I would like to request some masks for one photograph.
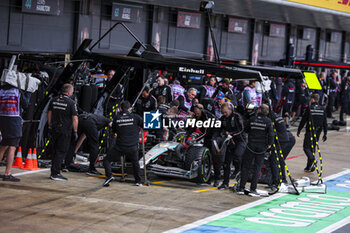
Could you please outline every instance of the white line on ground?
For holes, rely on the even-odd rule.
[[[174,233],[181,232],[200,226],[208,223],[215,220],[226,217],[230,215],[249,208],[265,203],[283,196],[287,195],[289,194],[281,194],[279,193],[272,196],[259,200],[249,203],[245,205],[228,210],[212,216],[205,218],[189,224],[185,225],[181,227],[170,230],[169,231],[165,231],[165,233]],[[346,174],[350,173],[350,169],[347,169],[343,171],[338,173],[324,178],[323,180],[326,181],[333,179]],[[337,224],[332,224],[334,225],[338,224],[336,223]]]
[[[49,171],[51,169],[47,168],[45,169],[36,170],[32,171],[28,171],[19,173],[11,174],[14,176],[20,176],[29,174],[38,173],[45,171]]]
[[[122,202],[111,200],[101,199],[97,198],[93,198],[76,196],[67,196],[66,198],[72,199],[73,198],[78,199],[81,201],[85,201],[91,203],[106,203],[122,205],[132,207],[141,208],[149,210],[162,211],[174,211],[178,210],[178,209],[162,207],[153,206],[138,204],[126,202]]]
[[[342,220],[327,227],[320,231],[317,232],[319,233],[327,233],[332,232],[348,224],[349,222],[350,224],[350,216]]]

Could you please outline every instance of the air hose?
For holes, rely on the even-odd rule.
[[[318,180],[317,184],[321,183],[322,185],[323,181],[322,179],[323,167],[323,161],[318,142],[315,128],[313,124],[311,112],[310,113],[309,128],[311,136],[310,135],[311,144],[311,148],[313,156],[315,168],[317,172],[318,176]],[[316,149],[320,160],[320,170],[318,167],[316,157],[315,155]]]

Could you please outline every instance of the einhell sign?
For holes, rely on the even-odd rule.
[[[350,0],[284,0],[286,1],[295,2],[313,6],[339,11],[343,12],[350,13]]]

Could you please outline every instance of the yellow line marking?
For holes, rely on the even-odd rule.
[[[157,185],[150,185],[150,187],[156,187],[161,188],[165,188],[165,187]]]
[[[96,178],[103,178],[107,176],[103,175],[101,176],[95,176],[87,177],[91,179]]]
[[[153,182],[150,184],[160,184],[165,183],[170,181],[156,181],[158,182]]]
[[[103,175],[101,176],[93,176],[87,177],[91,179],[96,178],[104,178],[107,176]],[[117,176],[121,176],[123,174],[119,173],[113,173],[113,175]],[[124,176],[127,176],[126,172],[125,174],[124,172]]]
[[[199,190],[194,191],[192,192],[198,193],[208,191],[214,190],[219,188],[218,187],[214,187],[212,188],[205,189]],[[231,184],[231,185],[228,186],[230,187],[235,186],[235,184]]]
[[[172,180],[163,181],[159,181],[151,182],[151,184],[160,184],[169,182],[178,181],[175,179],[170,179]]]

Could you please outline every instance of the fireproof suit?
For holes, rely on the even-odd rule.
[[[316,145],[316,141],[311,139],[312,134],[316,134],[316,138],[318,142],[321,133],[323,128],[324,134],[324,140],[326,139],[327,133],[327,121],[326,114],[324,108],[317,103],[312,103],[309,108],[307,108],[303,116],[299,126],[297,134],[298,136],[306,123],[306,131],[303,146],[304,151],[308,159],[306,168],[304,169],[310,169],[314,163],[314,159],[313,152],[315,149]],[[316,131],[310,130],[310,121],[313,126],[314,126],[315,130]]]
[[[107,155],[103,161],[103,165],[105,169],[106,177],[108,178],[112,176],[112,172],[110,162],[115,160],[118,156],[126,155],[131,162],[133,167],[133,171],[135,179],[135,183],[139,183],[141,182],[139,162],[138,158],[139,131],[142,126],[142,119],[139,115],[135,114],[131,114],[127,111],[124,111],[117,114],[113,120],[113,130],[117,135],[116,141],[112,148],[108,151]]]
[[[269,146],[271,146],[273,142],[274,138],[274,134],[271,120],[266,116],[258,112],[258,115],[253,117],[249,119],[246,130],[248,134],[248,142],[247,147],[244,154],[242,164],[241,179],[239,189],[244,189],[249,177],[249,171],[254,159],[253,171],[253,175],[250,190],[252,191],[256,191],[259,176],[264,159],[264,156]]]
[[[272,149],[270,158],[269,159],[272,174],[273,184],[278,186],[279,182],[279,174],[278,163],[276,157],[278,156],[279,160],[279,164],[281,168],[282,177],[282,182],[286,182],[285,169],[285,160],[289,154],[295,144],[296,141],[294,136],[287,130],[285,123],[282,117],[278,115],[274,112],[271,112],[271,119],[274,123],[277,135],[278,140],[279,141],[275,140],[276,150],[278,153],[276,154],[274,149]],[[279,151],[281,150],[283,155],[283,159],[279,157],[281,156],[280,155]]]
[[[220,133],[227,133],[233,136],[227,146],[226,153],[222,154],[213,153],[214,173],[214,179],[216,180],[220,179],[220,174],[221,168],[223,165],[224,175],[224,179],[223,184],[228,185],[230,176],[232,160],[235,167],[234,173],[237,174],[241,169],[241,165],[242,157],[246,147],[246,139],[247,137],[244,131],[244,119],[238,112],[234,112],[228,117],[222,116],[220,119],[221,123],[221,129],[215,132],[215,136],[213,138],[219,142],[224,142],[225,138],[220,137]],[[216,149],[213,147],[212,151]]]

